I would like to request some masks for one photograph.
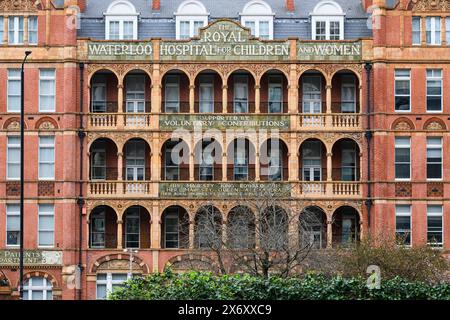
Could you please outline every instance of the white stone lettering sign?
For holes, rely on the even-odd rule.
[[[251,60],[287,60],[289,57],[290,47],[288,41],[260,41],[252,36],[250,30],[231,20],[219,20],[202,29],[201,28],[199,37],[186,41],[162,41],[160,47],[161,60],[174,61],[185,61],[190,60],[201,61],[218,60],[222,61]]]
[[[24,250],[24,264],[29,266],[52,265],[62,265],[62,251],[53,251],[31,250]],[[18,266],[20,262],[20,254],[19,250],[0,250],[0,266]]]
[[[183,198],[190,199],[201,198],[205,199],[216,198],[229,198],[233,199],[257,197],[267,188],[270,188],[270,193],[281,198],[286,197],[290,197],[292,186],[288,183],[258,183],[254,182],[238,183],[234,182],[226,183],[188,183],[177,183],[160,183],[159,192],[160,198]]]
[[[354,42],[332,42],[328,41],[326,42],[298,42],[297,47],[297,56],[298,60],[316,60],[351,61],[358,61],[362,59],[362,45],[360,41]]]
[[[189,130],[200,129],[216,129],[220,130],[231,129],[267,129],[288,130],[290,127],[290,118],[286,115],[205,115],[166,115],[160,115],[160,130],[175,130],[180,128]]]
[[[142,60],[149,61],[153,59],[153,51],[152,42],[105,42],[89,42],[87,50],[88,50],[88,60],[123,60],[125,61],[130,60]]]

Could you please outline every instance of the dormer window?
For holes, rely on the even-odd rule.
[[[108,8],[107,12],[104,13],[105,19],[105,40],[136,40],[138,32],[137,21],[139,13],[137,13],[135,7],[128,1],[119,0],[113,2]]]
[[[268,4],[263,1],[258,0],[254,0],[249,2],[244,8],[242,13],[240,14],[241,18],[241,24],[251,30],[252,35],[261,39],[269,40],[273,40],[273,20],[274,14],[271,8]]]
[[[176,13],[175,12],[176,20],[176,39],[188,39],[199,35],[199,29],[207,25],[208,23],[208,18],[209,14],[204,6],[201,2],[193,0],[187,0],[180,4]]]
[[[340,6],[336,2],[332,1],[322,1],[316,5],[312,13],[310,13],[312,25],[312,40],[344,40],[344,18],[345,14]]]

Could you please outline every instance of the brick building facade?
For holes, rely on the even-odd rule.
[[[0,143],[4,151],[0,156],[0,281],[0,298],[17,298],[18,200],[18,137],[20,109],[20,66],[25,49],[33,51],[26,65],[25,105],[26,113],[25,200],[26,298],[81,299],[104,299],[106,292],[121,284],[129,272],[140,274],[162,271],[169,264],[178,271],[194,263],[200,269],[211,263],[197,254],[204,245],[199,226],[204,206],[212,207],[218,215],[220,233],[224,236],[243,198],[252,198],[256,191],[275,186],[292,212],[315,211],[320,222],[311,241],[320,250],[360,239],[366,235],[383,233],[404,235],[409,246],[430,243],[449,251],[449,164],[448,160],[449,86],[450,1],[399,0],[273,1],[236,0],[234,6],[224,11],[221,1],[92,0],[30,1],[0,1],[0,81],[3,92],[0,96]],[[177,163],[169,156],[179,147],[183,162]],[[276,132],[276,137],[263,136],[264,131]]]

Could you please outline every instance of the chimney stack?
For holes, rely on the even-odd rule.
[[[152,10],[157,11],[159,11],[161,8],[161,0],[152,0]]]
[[[84,12],[86,8],[86,0],[78,0],[78,7],[79,7],[81,12]]]
[[[294,12],[295,10],[294,0],[286,0],[286,10],[289,12]]]

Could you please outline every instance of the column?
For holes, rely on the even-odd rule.
[[[259,83],[255,85],[255,112],[256,114],[260,114],[260,106],[261,102],[260,99],[260,85]]]
[[[9,24],[9,18],[6,14],[4,17],[3,28],[4,32],[3,35],[3,39],[2,39],[4,44],[8,43],[8,38],[9,28],[8,30]]]
[[[292,217],[289,217],[289,221],[288,230],[289,230],[288,235],[289,246],[293,248],[298,247],[299,243],[299,225],[298,220]]]
[[[332,88],[331,84],[328,83],[326,86],[326,113],[328,114],[332,113]],[[330,79],[329,81],[331,81]]]
[[[222,242],[223,244],[227,244],[227,221],[224,219],[222,222]]]
[[[123,248],[122,241],[123,241],[122,230],[123,221],[122,220],[118,220],[117,223],[117,249],[119,249],[119,250]]]
[[[363,91],[363,87],[361,83],[359,86],[359,113],[362,114],[363,112],[363,107],[362,107],[365,100],[364,101]],[[365,106],[365,110],[367,110],[368,106]],[[362,125],[361,123],[358,125]]]
[[[289,143],[289,148],[290,152],[288,154],[288,162],[289,180],[292,181],[299,181],[299,163],[298,148],[297,141],[294,133]]]
[[[327,153],[327,180],[328,182],[332,181],[332,153]]]
[[[118,152],[117,157],[118,155],[118,169],[117,167],[118,172],[118,176],[117,180],[120,181],[124,180],[123,179],[123,154],[122,152]]]
[[[255,249],[259,249],[260,247],[260,241],[261,229],[260,222],[258,214],[260,213],[256,212],[255,223],[256,228],[255,237]]]
[[[151,174],[152,178],[152,181],[160,181],[161,179],[161,158],[162,154],[157,149],[155,153],[154,151],[151,155],[151,164],[152,170]],[[157,142],[156,145],[158,145]]]
[[[423,16],[422,16],[420,21],[421,29],[421,44],[422,46],[426,45],[426,18]],[[441,31],[442,33],[442,30]]]
[[[195,85],[191,84],[189,87],[189,104],[190,108],[189,111],[192,115],[195,111],[194,112],[195,98]]]
[[[446,30],[447,32],[450,31],[446,29],[446,16],[441,16],[441,42],[443,46],[447,45],[446,34]]]
[[[123,113],[123,80],[119,80],[119,83],[117,87],[118,91],[118,113]]]
[[[189,249],[194,249],[195,245],[194,247],[195,236],[194,234],[195,222],[194,220],[190,220],[189,225]]]
[[[154,113],[161,113],[161,98],[162,86],[160,83],[156,83],[151,86],[151,100],[152,98],[151,107],[151,112]]]
[[[28,45],[29,41],[28,36],[28,25],[29,19],[28,15],[26,15],[24,16],[23,29],[23,39],[24,45]]]
[[[327,220],[326,226],[327,228],[327,249],[331,249],[332,247],[332,222],[331,220]]]
[[[189,162],[189,179],[190,181],[194,181],[195,179],[195,173],[194,156],[194,152],[192,152],[190,153]]]
[[[150,229],[151,227],[151,248],[154,249],[160,249],[161,247],[160,239],[161,223],[160,219],[159,208],[158,206],[154,206],[152,209],[152,219]]]
[[[260,175],[261,171],[260,166],[260,153],[258,152],[256,152],[255,157],[255,181],[260,181]]]
[[[227,181],[227,154],[225,151],[222,155],[222,181]],[[223,144],[224,148],[226,148],[226,144]]]
[[[222,113],[227,113],[228,97],[228,87],[227,85],[223,85],[222,88]]]

